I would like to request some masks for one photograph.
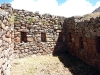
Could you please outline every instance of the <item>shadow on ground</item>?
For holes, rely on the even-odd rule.
[[[63,63],[64,67],[68,68],[69,70],[72,74],[73,75],[100,75],[100,72],[92,67],[86,64],[80,60],[73,56],[68,53],[64,54],[59,54],[58,56],[59,60]]]
[[[100,75],[100,71],[99,71],[88,65],[83,62],[77,58],[68,53],[67,50],[66,46],[65,45],[64,47],[65,43],[57,41],[57,43],[54,49],[53,55],[56,56],[58,56],[59,60],[63,63],[64,67],[68,68],[69,70],[72,74],[73,75]],[[59,41],[59,38],[58,39]]]

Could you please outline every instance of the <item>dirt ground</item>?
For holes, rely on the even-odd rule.
[[[17,59],[16,58],[13,62],[14,64],[12,66],[11,71],[11,75],[100,75],[100,72],[89,66],[84,63],[78,59],[69,54],[65,54],[65,55],[54,56],[50,55],[38,56],[34,55],[23,58]]]

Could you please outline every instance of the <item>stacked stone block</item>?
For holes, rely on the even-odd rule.
[[[10,22],[11,20],[11,14],[9,12],[2,9],[1,8],[0,15],[0,75],[10,75],[10,70],[12,63],[13,57],[13,53],[14,49],[13,51],[14,45],[14,39],[13,41],[14,37],[13,38],[14,34],[14,24]]]
[[[53,52],[54,48],[54,47],[56,44],[59,34],[59,32],[61,32],[62,21],[63,23],[62,19],[64,19],[64,17],[53,16],[49,14],[40,15],[38,12],[34,13],[24,10],[20,10],[14,9],[13,12],[15,18],[13,19],[15,19],[14,24],[14,35],[15,45],[14,49],[15,57],[20,58],[18,57],[22,57],[32,54],[40,54],[38,55],[51,54]],[[26,33],[25,34],[23,37],[22,33]],[[26,39],[26,41],[22,40],[25,39]]]
[[[26,56],[35,54],[36,55],[44,55],[54,53],[52,52],[56,51],[60,53],[67,49],[67,51],[71,53],[73,55],[79,58],[83,61],[92,66],[100,70],[100,57],[99,52],[100,54],[100,47],[99,49],[100,43],[100,17],[92,18],[90,20],[86,20],[84,21],[81,19],[73,18],[75,17],[70,18],[66,18],[66,19],[63,17],[55,16],[48,14],[41,15],[37,12],[35,13],[24,10],[13,9],[10,4],[2,4],[0,8],[1,8],[0,13],[0,55],[1,53],[0,62],[0,75],[10,75],[10,73],[11,61],[15,58],[25,57]],[[63,20],[65,19],[65,21]]]
[[[97,48],[98,44],[100,48],[100,40],[99,42],[100,38],[99,39],[100,35],[100,29],[99,31],[100,27],[100,17],[94,18],[96,19],[92,18],[90,20],[80,21],[80,22],[73,17],[71,18],[66,18],[64,23],[63,26],[63,34],[66,39],[64,42],[65,42],[67,47],[68,47],[68,51],[73,55],[79,58],[83,61],[92,66],[99,69],[100,71],[100,53],[99,51],[100,49],[97,49],[98,47]]]

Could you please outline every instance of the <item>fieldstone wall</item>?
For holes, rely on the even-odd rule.
[[[11,16],[10,12],[3,10],[3,6],[1,6],[0,9],[0,75],[10,75],[10,70],[12,63],[13,57],[13,53],[14,49],[13,51],[14,45],[14,39],[13,41],[14,37],[14,25],[12,21],[11,23]]]
[[[63,29],[62,34],[63,32],[63,38],[65,43],[67,47],[69,52],[73,55],[79,58],[83,61],[92,66],[100,70],[100,17],[94,18],[96,19],[92,18],[89,20],[82,21],[82,20],[77,18],[77,19],[73,17],[69,18],[66,18],[63,25]]]
[[[64,17],[54,16],[49,14],[45,14],[41,15],[37,12],[34,13],[24,10],[13,9],[10,4],[2,4],[0,7],[0,51],[1,55],[0,60],[0,75],[10,75],[10,73],[11,61],[15,58],[25,57],[25,56],[34,54],[37,55],[43,55],[50,54],[54,52],[60,52],[58,53],[65,52],[65,49],[73,55],[79,58],[83,61],[92,66],[100,70],[100,17],[95,18],[91,18],[90,20],[81,21],[83,20],[80,18],[75,18],[73,17],[64,19],[66,18]]]
[[[40,55],[51,54],[53,52],[54,48],[54,47],[56,44],[59,34],[59,32],[61,32],[62,25],[64,20],[64,17],[53,16],[49,14],[45,14],[41,15],[37,12],[33,13],[25,10],[20,10],[14,9],[13,12],[15,18],[14,19],[14,34],[15,32],[14,37],[15,45],[14,49],[15,57],[20,58],[18,57],[22,57],[32,54],[36,54]]]

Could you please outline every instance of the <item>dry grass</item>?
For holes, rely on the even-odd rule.
[[[66,75],[71,75],[70,70],[69,72],[67,68],[66,69],[67,71],[64,72],[65,68],[64,70],[63,65],[59,60],[58,57],[54,57],[50,56],[46,55],[48,56],[35,56],[27,57],[19,59],[15,59],[14,62],[14,64],[11,70],[12,70],[11,73],[11,75],[63,75],[68,74]]]
[[[87,65],[81,61],[74,57],[69,54],[64,54],[66,55],[61,55],[53,57],[51,54],[51,56],[47,55],[43,56],[37,56],[33,55],[28,57],[17,59],[14,60],[14,63],[11,69],[11,75],[100,75],[100,73],[98,71],[91,67]]]
[[[95,18],[99,16],[100,16],[100,12],[95,12],[97,13],[92,13],[84,15],[82,19],[85,20],[89,20],[91,18]]]

